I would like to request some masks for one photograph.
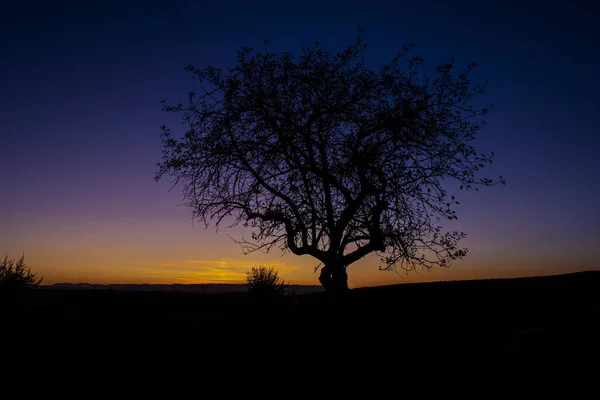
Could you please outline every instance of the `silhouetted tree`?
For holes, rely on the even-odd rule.
[[[37,277],[37,274],[31,272],[31,268],[24,262],[24,253],[19,260],[9,259],[6,254],[5,257],[0,263],[0,291],[5,292],[9,292],[27,287],[28,286],[37,286],[41,283],[42,279]]]
[[[248,288],[249,297],[260,301],[271,300],[279,296],[283,295],[288,286],[273,267],[257,266],[259,267],[253,267],[248,271],[246,273],[246,281]]]
[[[278,247],[297,255],[310,255],[320,261],[320,282],[329,293],[344,293],[348,289],[346,267],[372,252],[381,255],[380,269],[390,270],[449,265],[451,261],[466,256],[466,250],[456,247],[464,232],[442,232],[440,219],[457,219],[453,206],[458,203],[443,184],[443,180],[454,180],[461,189],[470,190],[504,181],[476,177],[476,172],[494,156],[477,153],[471,144],[484,121],[479,120],[490,108],[473,108],[472,99],[485,90],[483,86],[471,87],[469,76],[475,64],[455,75],[453,59],[428,73],[420,56],[411,57],[402,67],[401,62],[413,44],[406,46],[387,63],[374,69],[367,67],[363,55],[365,49],[360,28],[356,42],[333,56],[318,45],[303,47],[301,56],[297,58],[288,53],[259,52],[243,47],[238,53],[238,65],[224,72],[212,66],[202,69],[186,67],[200,83],[201,94],[190,93],[187,103],[172,106],[162,102],[165,112],[183,112],[183,121],[189,128],[182,138],[174,138],[167,126],[162,126],[163,159],[156,176],[157,181],[166,174],[174,177],[174,186],[180,185],[194,218],[208,225],[212,219],[218,227],[222,222],[254,228],[251,240],[240,239],[245,252]]]

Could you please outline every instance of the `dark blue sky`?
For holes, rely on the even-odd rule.
[[[239,46],[263,48],[263,38],[271,38],[270,50],[297,53],[302,45],[316,40],[333,53],[354,40],[357,23],[365,27],[366,61],[374,66],[389,59],[404,43],[416,42],[413,54],[421,54],[432,66],[454,56],[459,67],[475,60],[479,65],[474,78],[490,81],[484,100],[495,105],[478,140],[479,149],[497,153],[490,176],[504,175],[508,185],[462,196],[459,225],[468,233],[469,258],[451,270],[435,274],[436,279],[550,273],[600,267],[600,182],[598,117],[600,113],[600,10],[594,1],[322,1],[293,2],[109,1],[4,2],[0,12],[0,229],[0,251],[14,256],[23,252],[51,280],[64,280],[67,275],[80,280],[158,281],[159,269],[165,281],[208,279],[198,267],[192,277],[183,266],[184,260],[203,258],[207,270],[227,257],[218,254],[240,252],[224,234],[192,227],[176,193],[167,193],[168,185],[153,182],[156,162],[160,160],[159,125],[166,122],[177,128],[178,121],[160,111],[159,99],[180,102],[195,85],[183,68],[187,65],[233,67]],[[308,261],[284,258],[290,274],[297,282],[312,283],[316,280]],[[354,285],[380,281],[382,276],[367,259],[356,269]],[[144,265],[134,271],[125,265]]]

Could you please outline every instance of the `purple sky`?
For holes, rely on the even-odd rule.
[[[433,65],[454,56],[459,67],[477,60],[476,78],[490,81],[484,100],[495,105],[477,142],[480,151],[497,153],[489,176],[503,175],[508,185],[460,195],[458,227],[468,234],[469,257],[450,268],[405,276],[377,271],[376,258],[366,258],[349,268],[351,287],[400,282],[547,274],[600,268],[600,168],[599,164],[600,68],[600,10],[594,1],[442,1],[278,2],[120,1],[24,2],[8,0],[0,7],[0,252],[14,258],[25,252],[26,261],[50,283],[61,281],[164,283],[221,282],[242,281],[246,270],[259,263],[274,265],[293,283],[317,284],[314,260],[304,257],[257,254],[245,256],[227,234],[240,237],[241,230],[219,230],[192,224],[188,210],[180,206],[179,192],[169,192],[168,182],[156,183],[153,178],[161,155],[158,125],[165,123],[179,132],[179,120],[161,111],[159,101],[181,102],[196,83],[183,69],[185,65],[231,67],[240,46],[262,48],[264,38],[271,38],[270,50],[297,53],[302,45],[316,40],[333,53],[354,40],[357,23],[365,27],[364,39],[369,45],[364,61],[373,65],[389,60],[404,43],[416,42],[415,51]]]

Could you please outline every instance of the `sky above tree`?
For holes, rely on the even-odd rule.
[[[198,86],[183,69],[189,63],[201,68],[210,64],[226,69],[235,65],[237,50],[242,46],[264,49],[263,39],[270,38],[269,51],[299,53],[302,45],[319,41],[323,48],[335,53],[354,41],[357,25],[364,26],[365,62],[375,67],[390,60],[403,44],[415,42],[411,55],[421,54],[432,68],[454,56],[458,70],[475,60],[479,64],[473,79],[490,82],[481,101],[494,104],[475,146],[482,151],[497,154],[485,175],[505,177],[507,185],[459,195],[458,221],[446,226],[467,232],[468,257],[448,268],[404,276],[377,270],[377,258],[368,257],[348,268],[351,287],[402,282],[548,274],[600,268],[599,167],[596,160],[600,144],[598,132],[600,49],[600,8],[592,1],[499,1],[243,2],[152,1],[138,2],[94,1],[20,2],[8,0],[0,13],[0,188],[0,252],[18,258],[23,252],[32,270],[44,276],[44,283],[69,281],[109,283],[174,283],[243,282],[245,271],[260,263],[274,266],[292,283],[318,284],[314,259],[276,253],[244,255],[237,244],[227,236],[250,235],[239,228],[214,230],[192,222],[177,190],[169,192],[169,183],[153,181],[161,151],[159,124],[169,124],[175,132],[185,129],[175,116],[162,112],[159,101],[178,102]]]

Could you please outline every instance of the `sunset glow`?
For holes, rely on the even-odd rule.
[[[262,10],[253,3],[151,2],[141,8],[108,1],[99,13],[83,5],[65,9],[49,4],[35,8],[15,4],[0,13],[0,47],[2,51],[0,101],[0,256],[19,257],[24,253],[26,262],[44,279],[42,283],[242,283],[249,268],[259,265],[274,266],[285,280],[295,284],[319,285],[316,259],[279,252],[245,254],[235,240],[252,235],[248,229],[205,226],[192,221],[177,188],[171,189],[168,181],[155,182],[156,165],[161,156],[158,126],[165,123],[178,135],[186,131],[180,121],[161,111],[159,101],[180,102],[199,85],[182,69],[189,64],[227,68],[236,64],[236,51],[243,45],[263,49],[263,38],[271,38],[269,50],[297,53],[301,45],[317,40],[333,53],[354,39],[356,23],[365,26],[366,60],[373,65],[388,61],[403,44],[415,41],[417,53],[437,63],[454,56],[461,67],[474,60],[479,64],[475,78],[490,81],[484,100],[495,105],[475,145],[483,152],[497,153],[486,175],[503,175],[508,184],[472,192],[457,191],[459,220],[444,225],[467,232],[468,257],[447,268],[408,274],[378,271],[378,255],[369,256],[348,267],[350,287],[429,281],[532,276],[600,269],[600,184],[598,123],[600,80],[594,77],[600,68],[600,36],[590,34],[594,16],[555,2],[527,15],[519,4],[499,8],[480,2],[455,7],[453,2],[416,2],[409,7],[393,3],[354,2],[290,5],[281,2]]]

